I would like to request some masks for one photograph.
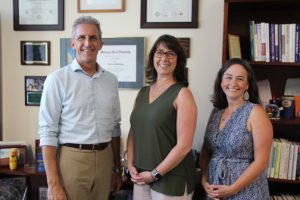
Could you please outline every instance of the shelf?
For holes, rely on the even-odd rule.
[[[0,167],[0,175],[10,175],[27,176],[46,176],[46,174],[42,172],[38,172],[36,171],[35,166],[18,166],[16,170],[11,170],[7,167]]]
[[[296,184],[300,185],[300,181],[298,180],[292,180],[284,179],[272,178],[268,178],[268,181],[271,182],[277,183],[288,184],[286,183],[291,184]]]
[[[291,120],[285,119],[271,119],[271,121],[273,125],[278,125],[276,124],[281,125],[286,125],[291,126],[289,125],[296,126],[300,126],[300,119],[289,119]]]
[[[249,61],[249,64],[252,66],[261,66],[261,67],[265,66],[280,67],[289,67],[289,68],[291,67],[300,68],[300,62],[291,63],[283,62],[259,62]]]

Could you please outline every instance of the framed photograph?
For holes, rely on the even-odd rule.
[[[190,38],[177,38],[179,42],[183,48],[186,58],[189,58],[190,56]]]
[[[25,105],[28,106],[39,106],[42,94],[44,83],[46,76],[25,76]]]
[[[145,43],[145,37],[124,37],[120,38],[102,38],[104,44],[102,48],[99,52],[97,57],[97,61],[101,67],[117,76],[119,83],[119,88],[140,88],[144,86],[144,71],[145,57],[144,53]],[[72,62],[75,57],[75,51],[71,48],[70,43],[70,38],[61,38],[60,43],[61,61],[60,59],[61,68],[68,64]]]
[[[140,27],[143,28],[198,28],[198,0],[171,0],[173,1],[167,0],[141,0],[141,22]]]
[[[50,65],[50,41],[21,41],[21,64],[24,65]]]
[[[13,12],[14,30],[28,31],[35,30],[39,31],[58,30],[64,30],[64,0],[46,0],[48,1],[42,0],[13,0]]]
[[[229,57],[232,58],[242,58],[241,53],[240,41],[240,37],[238,35],[228,34],[228,41],[229,53]]]
[[[125,0],[77,0],[77,4],[78,12],[80,13],[95,12],[121,12],[125,11]]]

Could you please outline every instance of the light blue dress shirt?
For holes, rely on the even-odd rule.
[[[111,141],[111,137],[116,137],[121,135],[120,126],[121,117],[120,114],[120,104],[118,90],[118,82],[116,77],[111,73],[102,69],[99,65],[96,73],[91,77],[84,71],[75,59],[72,63],[48,75],[45,81],[40,107],[39,120],[39,125],[40,145],[58,146],[64,143],[91,144],[107,142]]]

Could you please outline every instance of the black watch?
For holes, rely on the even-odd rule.
[[[158,180],[162,178],[162,175],[155,169],[154,168],[151,172],[152,177],[156,180]]]

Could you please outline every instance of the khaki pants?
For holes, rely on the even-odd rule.
[[[192,200],[193,193],[189,194],[187,194],[186,188],[183,196],[169,196],[155,191],[151,189],[149,185],[142,185],[134,184],[133,199],[136,200]]]
[[[59,171],[66,191],[68,200],[107,200],[109,196],[111,181],[112,171],[113,157],[111,145],[108,145],[108,147],[101,151],[97,150],[82,150],[74,148],[66,147],[62,146],[59,151],[58,158],[59,156],[58,163]]]

